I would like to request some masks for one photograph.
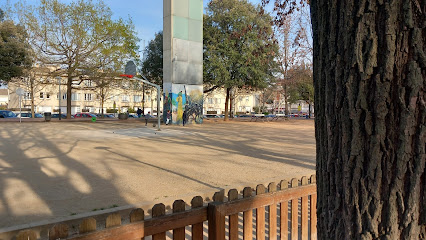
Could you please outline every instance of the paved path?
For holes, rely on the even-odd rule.
[[[282,122],[259,123],[237,122],[227,123],[208,121],[204,124],[186,127],[176,126],[164,126],[162,131],[158,132],[152,126],[146,127],[141,122],[78,122],[2,123],[0,130],[0,228],[42,220],[48,220],[103,208],[132,204],[145,205],[178,199],[235,187],[241,190],[243,186],[254,186],[259,183],[277,182],[282,179],[314,174],[315,166],[315,154],[314,125],[312,120],[293,120]]]

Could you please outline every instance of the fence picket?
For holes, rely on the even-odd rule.
[[[139,208],[132,210],[130,214],[130,221],[131,223],[139,221],[143,221],[144,219],[144,210],[140,208]]]
[[[301,236],[302,240],[308,240],[308,227],[309,229],[308,222],[308,196],[303,196],[301,202]],[[308,180],[306,176],[303,176],[301,180],[301,185],[306,185],[308,184]]]
[[[229,216],[229,239],[232,240],[237,240],[238,238],[238,214],[234,214]],[[238,199],[238,191],[235,189],[231,189],[228,193],[228,201],[233,201]]]
[[[291,200],[291,213],[292,211],[291,218],[291,239],[293,240],[298,239],[298,198]],[[291,181],[291,187],[294,188],[298,186],[298,179],[294,178]]]
[[[144,210],[140,208],[135,208],[137,209],[132,210],[130,214],[130,222],[132,223],[140,221],[143,221],[144,219]],[[144,240],[145,238],[146,237],[142,237],[141,240]]]
[[[165,205],[162,203],[158,204],[156,204],[152,209],[152,216],[153,218],[163,216],[165,215]],[[166,233],[164,232],[160,233],[158,233],[153,235],[152,238],[154,240],[165,240],[166,238]]]
[[[32,230],[23,230],[25,231],[20,231],[16,237],[16,240],[36,240],[37,238],[37,234]]]
[[[66,238],[68,237],[68,233],[69,229],[67,225],[63,224],[57,224],[49,230],[49,240],[54,240],[59,239]]]
[[[203,223],[199,223],[197,224],[193,224],[192,227],[192,239],[195,240],[202,240],[203,238]],[[192,209],[202,207],[203,205],[203,199],[201,196],[197,196],[193,198],[191,202],[191,207]]]
[[[311,234],[311,240],[316,240],[317,238],[317,204],[317,194],[312,194],[310,200],[310,204],[311,204],[310,208],[311,220],[310,224]],[[312,175],[310,178],[310,183],[316,183],[316,175]]]
[[[224,200],[224,192],[222,189],[221,191],[214,193],[213,197],[213,201],[216,202],[223,202]]]
[[[182,200],[175,200],[173,204],[173,213],[182,212],[186,211],[185,210],[185,202]],[[173,230],[173,239],[176,240],[184,240],[185,238],[185,229],[183,226],[182,228],[178,228]]]
[[[252,235],[252,231],[253,217],[252,210],[247,211],[243,212],[243,239],[246,240],[251,240],[253,239]],[[252,196],[252,188],[250,187],[245,187],[243,191],[243,198],[248,198]]]
[[[82,223],[80,224],[79,229],[79,233],[81,234],[90,232],[95,231],[96,231],[96,220],[93,218],[86,218],[88,219],[84,219]]]
[[[277,238],[277,205],[275,204],[271,204],[273,205],[269,206],[269,239],[272,240],[276,240]],[[268,185],[268,192],[275,192],[277,191],[277,187],[275,183],[273,182]]]
[[[280,203],[280,234],[281,240],[288,240],[288,201],[286,201]],[[288,181],[286,180],[282,180],[280,183],[280,190],[283,190],[288,188]]]
[[[265,239],[265,207],[261,207],[256,209],[256,239]],[[266,191],[265,186],[261,184],[259,184],[256,188],[256,195],[264,194]]]
[[[109,215],[106,220],[105,227],[106,228],[108,228],[121,225],[121,215],[119,213],[115,213],[110,215]]]

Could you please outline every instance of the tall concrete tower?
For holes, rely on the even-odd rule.
[[[197,123],[202,123],[203,103],[203,0],[163,0],[163,86],[164,96],[163,117],[167,117],[167,112],[170,111],[173,123],[178,124],[182,123],[184,113]]]

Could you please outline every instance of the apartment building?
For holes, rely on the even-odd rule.
[[[234,92],[234,105],[232,111],[235,114],[243,113],[242,114],[253,112],[255,107],[259,105],[259,97],[257,92]],[[226,93],[226,89],[217,89],[213,91],[204,95],[204,114],[224,114],[225,110]]]
[[[5,108],[7,108],[9,100],[9,94],[8,89],[0,89],[0,107]]]
[[[137,80],[117,79],[116,83],[108,87],[102,89],[96,86],[96,82],[89,79],[74,79],[72,85],[72,92],[71,96],[67,95],[66,79],[64,76],[55,78],[49,77],[50,69],[40,68],[31,79],[27,78],[23,78],[13,81],[8,84],[9,97],[8,102],[8,108],[19,108],[19,101],[21,101],[21,107],[30,109],[32,104],[32,94],[34,97],[34,106],[35,112],[41,113],[48,112],[59,112],[60,108],[62,113],[67,113],[67,98],[71,98],[71,114],[82,112],[102,113],[102,107],[105,114],[110,109],[115,109],[119,112],[126,112],[131,109],[135,110],[138,108],[144,109],[145,113],[156,111],[156,89],[146,88],[144,93],[143,83],[139,82],[134,82]],[[22,88],[26,93],[20,98],[16,93],[16,88]],[[104,101],[102,106],[102,95]]]

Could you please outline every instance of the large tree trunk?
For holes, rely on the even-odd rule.
[[[229,108],[228,108],[230,100],[230,88],[227,88],[226,91],[225,107],[225,112],[224,121],[228,121],[229,119]]]
[[[34,91],[34,78],[30,75],[29,79],[30,83],[30,89],[31,93],[30,91],[31,103],[31,114],[32,118],[35,118],[35,102],[34,98],[35,100]]]
[[[317,156],[318,220],[318,239],[389,239],[425,239],[425,182],[426,103],[426,57],[425,38],[426,0],[397,0],[391,1],[369,0],[360,1],[334,0],[311,0],[311,7],[314,41],[314,70]]]
[[[72,87],[72,78],[70,73],[69,72],[67,83],[67,100],[66,98],[67,106],[67,119],[71,119],[71,103]]]
[[[284,85],[284,93],[285,109],[285,115],[287,116],[289,115],[289,111],[288,100],[287,101],[288,97],[287,85]]]
[[[235,92],[234,94],[235,88],[234,91],[231,87],[229,101],[230,101],[229,108],[230,108],[229,115],[230,119],[233,119],[234,118],[235,104],[234,106],[235,102]]]

